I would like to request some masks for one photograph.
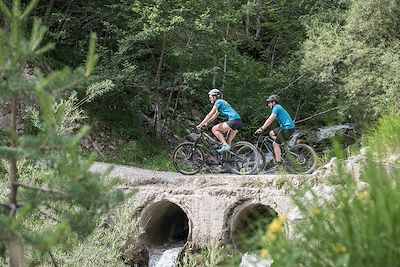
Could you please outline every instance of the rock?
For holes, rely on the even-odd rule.
[[[365,168],[366,156],[366,153],[364,152],[365,154],[361,153],[359,155],[348,158],[345,163],[345,171],[349,173],[354,180],[359,181],[361,180],[363,172]]]
[[[304,203],[307,203],[310,207],[315,206],[322,206],[327,202],[333,202],[335,199],[334,195],[335,193],[335,188],[334,186],[324,185],[318,185],[320,186],[315,186],[310,189],[310,191],[306,192],[304,196]]]
[[[121,248],[122,252],[122,257],[124,260],[125,264],[132,266],[136,265],[142,267],[146,267],[148,266],[149,258],[149,253],[143,241],[142,241],[138,238],[134,238],[130,236],[129,236],[127,240],[125,245]]]
[[[333,157],[328,163],[322,166],[313,172],[313,176],[316,176],[319,180],[322,179],[327,178],[336,174],[337,174],[338,170],[338,159],[335,157]]]

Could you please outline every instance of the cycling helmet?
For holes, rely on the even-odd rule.
[[[275,95],[271,95],[267,98],[266,102],[268,102],[266,103],[273,102],[279,103],[279,96]]]
[[[217,96],[218,99],[222,97],[222,92],[220,90],[216,89],[211,89],[208,93],[209,96]]]

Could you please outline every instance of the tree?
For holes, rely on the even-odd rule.
[[[329,92],[324,92],[336,97],[340,96],[341,102],[346,104],[345,110],[363,122],[371,122],[392,108],[398,111],[400,108],[399,104],[400,94],[398,89],[400,85],[399,28],[400,5],[398,1],[386,1],[370,0],[366,1],[356,0],[345,1],[339,0],[334,2],[331,19],[326,19],[326,16],[315,16],[308,23],[308,39],[304,44],[304,57],[302,65],[303,71],[324,86]]]
[[[79,153],[80,140],[89,132],[89,126],[84,126],[74,135],[68,135],[59,129],[65,107],[53,108],[54,96],[66,89],[72,87],[89,76],[93,71],[97,58],[95,51],[95,35],[91,35],[85,70],[81,68],[72,70],[66,66],[63,70],[50,72],[46,75],[37,70],[37,80],[28,80],[22,75],[26,64],[53,48],[52,44],[42,45],[46,30],[39,19],[34,19],[29,36],[24,33],[29,17],[39,0],[32,0],[23,10],[20,0],[13,0],[11,9],[1,0],[0,9],[6,21],[6,28],[0,28],[0,93],[2,98],[9,101],[12,117],[11,125],[7,132],[10,145],[4,144],[0,147],[0,156],[9,161],[8,175],[10,188],[8,196],[0,206],[0,251],[2,256],[9,259],[10,266],[25,266],[26,245],[30,247],[30,251],[36,251],[44,258],[49,257],[56,267],[57,263],[51,252],[52,247],[66,242],[72,234],[84,238],[95,228],[97,218],[122,199],[122,192],[112,190],[114,182],[106,182],[97,175],[90,172],[89,168],[95,159],[94,155],[84,159]],[[40,107],[42,126],[35,135],[21,134],[17,133],[17,121],[21,119],[18,106],[20,102],[30,96],[36,98]],[[49,221],[46,230],[37,231],[31,220]]]

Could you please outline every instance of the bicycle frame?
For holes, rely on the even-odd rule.
[[[272,144],[274,141],[273,139],[268,136],[263,135],[259,135],[258,137],[255,145],[256,147],[260,152],[264,153],[263,149],[265,148],[268,152],[271,152],[275,157],[275,153]]]
[[[200,136],[196,141],[194,141],[195,145],[200,147],[204,153],[206,155],[211,156],[211,158],[218,160],[218,164],[222,164],[226,162],[227,155],[229,154],[233,154],[230,150],[228,153],[220,154],[215,150],[217,149],[213,146],[215,145],[219,145],[219,143],[212,137],[207,133],[202,130],[200,132],[199,130]]]

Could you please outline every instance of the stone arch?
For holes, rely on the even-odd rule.
[[[188,215],[188,213],[182,206],[177,204],[172,201],[165,199],[151,203],[142,209],[139,221],[139,225],[144,231],[147,246],[160,246],[167,243],[183,242],[185,243],[191,240],[192,223]]]

